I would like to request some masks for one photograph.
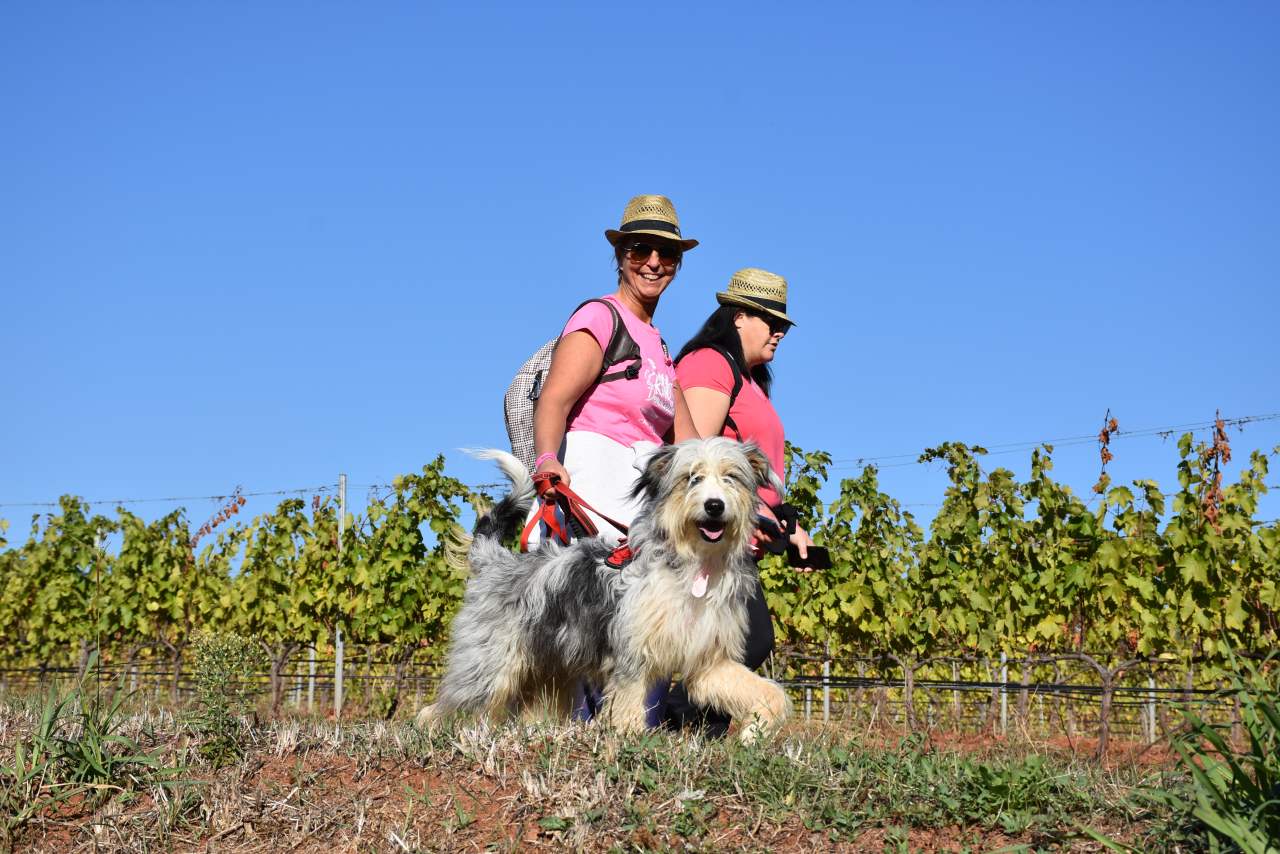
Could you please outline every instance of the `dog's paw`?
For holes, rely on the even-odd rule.
[[[789,716],[791,708],[790,701],[785,692],[778,684],[769,680],[763,680],[766,686],[758,700],[758,704],[748,719],[746,719],[739,733],[739,739],[744,744],[753,744],[777,731],[781,725]]]
[[[775,717],[757,712],[752,715],[750,719],[744,721],[738,735],[739,741],[745,745],[753,745],[770,739],[779,732],[783,717]]]
[[[644,731],[648,728],[643,708],[625,709],[615,707],[610,709],[608,718],[612,728],[624,735],[633,735]]]
[[[417,727],[421,729],[426,729],[431,727],[439,718],[439,714],[435,704],[431,704],[423,707],[417,714],[414,722]]]
[[[791,702],[784,689],[774,681],[768,680],[770,689],[766,694],[766,703],[768,710],[770,722],[775,726],[786,720],[791,714]]]
[[[768,738],[774,728],[762,720],[759,716],[755,715],[752,719],[741,727],[738,736],[740,743],[750,746]]]

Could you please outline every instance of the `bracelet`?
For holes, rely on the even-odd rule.
[[[544,452],[536,457],[534,468],[535,471],[539,469],[543,463],[549,460],[557,458],[557,454],[552,452]]]

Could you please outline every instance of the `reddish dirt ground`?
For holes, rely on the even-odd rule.
[[[877,827],[840,840],[805,828],[799,819],[771,823],[735,798],[710,799],[704,832],[691,840],[663,826],[626,826],[622,821],[579,829],[551,826],[526,802],[523,788],[514,780],[502,781],[465,767],[426,768],[402,761],[364,764],[348,757],[317,756],[261,759],[208,780],[222,792],[193,817],[192,826],[175,830],[168,839],[156,838],[154,850],[221,852],[293,851],[298,852],[553,850],[844,852],[892,850],[931,851],[990,851],[1035,841],[980,827],[947,827],[898,831]],[[18,851],[118,851],[116,831],[128,826],[128,818],[144,819],[157,805],[146,795],[110,816],[86,810],[83,800],[66,804],[55,819],[26,837]],[[938,748],[976,754],[1009,754],[1009,747],[990,737],[952,738]],[[1108,762],[1158,764],[1163,758],[1131,745],[1118,745]],[[1092,842],[1078,841],[1065,845],[1065,850],[1103,850]]]

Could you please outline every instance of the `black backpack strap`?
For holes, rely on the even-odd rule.
[[[574,310],[574,314],[588,303],[601,303],[609,309],[612,317],[613,326],[609,341],[603,348],[603,361],[600,376],[596,383],[608,382],[623,379],[634,379],[639,376],[641,354],[638,346],[629,332],[616,306],[609,300],[602,298],[593,298],[583,302]],[[622,362],[633,362],[624,369],[610,373],[610,368]]]
[[[743,385],[743,379],[740,367],[728,350],[716,344],[707,345],[717,352],[724,358],[731,370],[734,381],[732,390],[729,396],[729,410],[731,410]],[[741,432],[727,410],[725,421],[725,426],[730,427],[741,441]]]

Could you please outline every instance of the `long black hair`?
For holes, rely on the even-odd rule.
[[[748,374],[767,397],[769,396],[772,376],[769,366],[763,363],[749,370],[742,349],[740,337],[734,321],[739,312],[751,313],[748,309],[739,306],[721,305],[709,316],[700,329],[680,350],[675,360],[677,363],[686,356],[696,350],[716,345],[727,351],[736,362],[741,373]]]

